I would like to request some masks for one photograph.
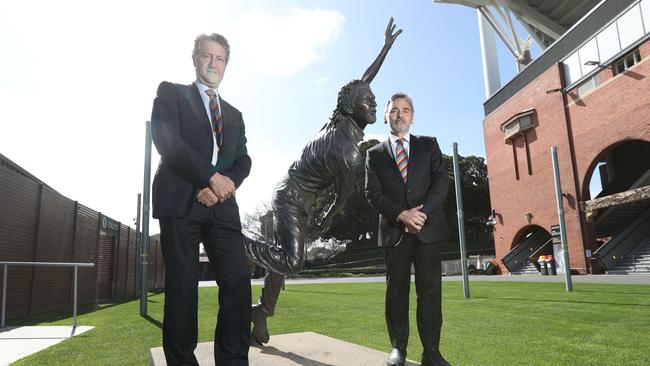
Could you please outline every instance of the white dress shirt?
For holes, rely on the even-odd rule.
[[[392,134],[389,134],[389,140],[392,153],[394,158],[397,164],[397,158],[396,147],[398,137]],[[408,159],[410,148],[410,133],[407,133],[403,138],[402,144]]]

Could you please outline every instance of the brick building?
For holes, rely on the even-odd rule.
[[[504,6],[514,5],[509,9],[532,35],[536,35],[543,50],[540,56],[531,61],[529,53],[521,52],[516,59],[521,62],[520,72],[504,86],[495,88],[486,75],[487,98],[483,124],[493,218],[496,255],[504,272],[519,273],[533,271],[539,255],[558,255],[561,245],[553,245],[552,226],[559,223],[550,148],[557,147],[571,270],[576,273],[649,272],[650,234],[650,101],[650,0],[605,0],[588,2],[530,1],[503,1]],[[548,21],[546,30],[553,30],[552,25],[562,25],[559,20],[571,10],[545,9],[535,3],[585,5],[579,18],[563,26],[567,29],[549,41],[543,22]],[[452,1],[477,7],[480,1]],[[528,14],[514,6],[528,3]],[[488,15],[479,7],[479,14]],[[489,74],[489,65],[483,68]]]

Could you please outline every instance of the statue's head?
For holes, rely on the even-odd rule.
[[[341,88],[338,95],[337,110],[340,114],[351,117],[362,130],[368,124],[373,124],[376,120],[376,105],[375,97],[370,88],[370,84],[362,80],[353,80]]]

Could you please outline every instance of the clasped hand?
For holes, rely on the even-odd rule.
[[[423,212],[419,211],[424,205],[420,205],[418,206],[401,212],[398,217],[398,221],[404,223],[404,229],[405,233],[410,233],[414,234],[419,232],[427,219],[427,215]]]
[[[228,177],[219,173],[215,173],[209,180],[209,186],[202,189],[197,195],[197,200],[206,207],[210,207],[218,203],[221,203],[235,195],[236,188],[232,180]]]

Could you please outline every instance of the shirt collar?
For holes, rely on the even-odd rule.
[[[396,146],[396,144],[398,137],[394,135],[389,133],[389,139],[392,145],[392,146]],[[402,138],[405,140],[407,146],[410,145],[410,139],[411,135],[412,134],[408,133]]]
[[[217,89],[214,89],[210,88],[199,80],[198,79],[194,82],[198,89],[202,96],[203,95],[204,95],[206,90],[210,89],[214,91],[217,96],[219,95],[218,91],[218,87]]]

